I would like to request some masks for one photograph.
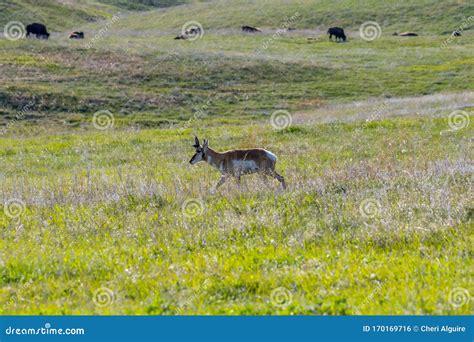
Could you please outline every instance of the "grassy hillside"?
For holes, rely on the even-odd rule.
[[[455,288],[473,293],[472,241],[473,237],[472,154],[474,99],[474,36],[468,23],[461,37],[451,38],[440,33],[455,30],[472,10],[472,5],[462,1],[363,1],[280,1],[241,1],[195,2],[170,8],[146,10],[142,2],[104,1],[47,2],[10,0],[0,13],[2,22],[42,17],[54,33],[49,40],[0,38],[0,201],[4,204],[0,214],[0,311],[9,314],[470,314],[473,302],[453,302]],[[285,176],[289,187],[283,192],[274,180],[265,181],[257,176],[244,177],[241,189],[231,180],[216,192],[210,192],[220,175],[205,164],[190,166],[194,134],[210,139],[210,146],[218,150],[264,147],[278,155],[277,170]],[[204,27],[204,36],[195,40],[174,40],[185,22],[197,19]],[[358,36],[358,24],[376,19],[384,31],[380,38],[369,43]],[[350,41],[344,43],[329,42],[325,32],[328,25],[346,26]],[[301,30],[276,35],[276,29],[297,11],[302,17],[290,25]],[[237,27],[245,23],[264,27],[262,34],[242,34]],[[80,24],[86,34],[85,40],[69,40],[66,33]],[[422,36],[411,38],[390,36],[391,31],[418,30]],[[282,109],[288,125],[280,128],[273,114]],[[121,20],[105,19],[122,10]]]
[[[175,6],[192,2],[191,0],[97,0],[103,3],[110,4],[118,7],[123,8],[130,10],[149,10],[152,8],[161,8]]]
[[[446,42],[446,36],[432,34],[447,30],[469,13],[471,5],[464,2],[385,2],[381,4],[377,1],[364,8],[351,1],[331,2],[298,1],[289,3],[269,2],[247,2],[236,0],[229,2],[195,3],[174,8],[142,12],[124,13],[120,20],[114,22],[90,49],[85,48],[108,22],[104,21],[82,27],[87,36],[83,42],[67,40],[67,32],[54,36],[48,41],[23,40],[14,42],[0,39],[0,62],[2,66],[0,97],[0,120],[4,123],[11,119],[24,103],[35,102],[29,120],[65,121],[78,125],[89,118],[94,112],[105,108],[114,112],[118,117],[143,127],[159,126],[187,119],[205,103],[207,114],[214,116],[257,118],[270,114],[275,108],[296,111],[313,110],[327,104],[381,96],[388,97],[427,95],[443,92],[472,90],[474,67],[472,35],[467,26],[462,36],[449,43],[446,49],[439,48]],[[78,23],[116,14],[116,2],[106,5],[88,1],[63,4],[49,2],[41,10],[56,15],[58,19],[49,21],[53,27],[60,28],[75,22],[70,16],[77,15]],[[329,43],[325,31],[298,31],[273,37],[276,28],[296,11],[302,16],[292,27],[313,28],[331,24],[329,13],[343,21],[334,24],[348,25],[349,42],[345,44]],[[405,29],[424,26],[423,34],[430,35],[406,39],[383,34],[381,38],[371,43],[361,40],[354,25],[361,21],[378,19],[384,31],[401,30],[403,21],[417,23]],[[196,41],[177,41],[172,39],[187,20],[199,20],[205,28],[204,37]],[[236,29],[218,29],[222,27],[235,27],[245,22],[267,27],[266,32],[259,35],[243,35]],[[17,13],[28,13],[29,3],[17,1]],[[17,18],[7,12],[2,14],[6,21]],[[428,7],[436,16],[421,15]]]
[[[20,199],[19,217],[12,218],[0,210],[0,249],[3,254],[0,269],[0,307],[7,314],[391,314],[470,314],[470,304],[455,307],[449,298],[453,288],[471,289],[473,272],[471,253],[473,236],[471,183],[472,165],[468,155],[472,126],[450,133],[447,120],[423,117],[337,124],[295,125],[283,130],[274,130],[270,124],[254,125],[239,124],[188,129],[109,131],[93,131],[77,134],[47,133],[37,137],[0,138],[0,145],[3,179],[0,186],[2,199]],[[258,146],[268,148],[279,156],[277,168],[286,178],[289,190],[282,192],[274,179],[267,185],[257,176],[244,177],[241,190],[231,181],[214,194],[209,191],[219,178],[218,172],[203,164],[192,166],[187,162],[192,155],[192,133],[209,138],[211,146],[218,149]],[[275,300],[274,290],[282,292],[281,299]],[[99,294],[103,302],[97,305]]]
[[[72,1],[60,0],[5,0],[0,3],[0,28],[12,20],[23,22],[26,25],[33,22],[38,22],[45,23],[50,30],[55,31],[62,31],[77,28],[91,22],[103,20],[120,11],[125,12],[128,10],[149,10],[158,7],[164,7],[178,5],[188,1],[174,0],[157,1],[149,0],[76,0]]]
[[[163,29],[179,27],[186,21],[193,20],[200,22],[206,28],[220,28],[239,27],[243,25],[253,25],[268,28],[276,28],[281,26],[285,20],[298,12],[302,16],[290,25],[296,28],[313,29],[319,28],[326,29],[330,26],[340,26],[350,30],[357,30],[362,23],[368,21],[377,21],[388,34],[398,31],[416,31],[422,34],[439,34],[446,31],[451,32],[455,29],[474,12],[474,5],[469,1],[460,1],[454,0],[442,1],[436,0],[406,1],[390,0],[386,1],[370,0],[361,1],[349,0],[340,1],[328,0],[298,0],[292,1],[278,0],[255,1],[251,0],[225,0],[196,3],[170,9],[150,12],[144,15],[130,16],[119,24],[119,27],[138,30]],[[470,21],[469,28],[473,28],[474,22]],[[425,14],[429,7],[430,15]]]
[[[219,35],[208,34],[198,41],[174,41],[171,35],[123,35],[111,30],[93,49],[84,49],[86,42],[63,40],[13,42],[1,40],[0,61],[2,65],[0,96],[4,122],[15,115],[19,108],[30,101],[35,104],[32,109],[38,119],[75,122],[87,121],[95,111],[106,109],[113,111],[117,117],[139,125],[156,126],[188,119],[201,107],[206,105],[206,113],[214,117],[252,118],[269,116],[275,109],[285,109],[292,112],[314,110],[323,105],[381,96],[386,97],[412,96],[471,90],[474,83],[474,60],[471,53],[473,46],[471,36],[464,36],[454,42],[446,49],[439,49],[445,37],[420,37],[408,40],[389,37],[370,43],[355,39],[346,44],[329,43],[325,39],[310,45],[304,35],[284,36],[262,49],[269,36],[250,37],[237,34],[229,36],[223,41]]]
[[[33,22],[38,22],[45,23],[50,31],[61,31],[78,27],[91,22],[104,19],[110,16],[113,11],[116,11],[116,8],[98,3],[91,3],[82,1],[74,2],[47,0],[42,0],[38,1],[32,0],[8,0],[0,2],[0,26],[2,27],[11,21],[19,21],[26,25]]]
[[[302,29],[325,29],[330,26],[341,26],[351,30],[357,30],[360,24],[367,21],[377,21],[385,33],[390,34],[396,31],[416,31],[422,34],[438,34],[452,32],[474,12],[474,6],[471,2],[454,0],[444,1],[433,0],[413,1],[401,1],[391,0],[387,1],[367,0],[363,2],[347,0],[342,1],[322,0],[298,0],[294,1],[278,0],[255,1],[249,0],[192,1],[188,0],[78,0],[72,1],[50,0],[5,0],[0,5],[0,27],[12,20],[28,23],[35,21],[45,22],[53,31],[67,30],[90,22],[107,18],[119,11],[126,12],[130,10],[140,11],[119,22],[118,27],[122,29],[145,30],[168,29],[180,27],[185,22],[192,20],[198,21],[206,28],[235,28],[245,24],[260,26],[266,28],[280,27],[285,20],[296,13],[301,14],[297,21],[291,22],[291,26]],[[471,20],[468,24],[467,29],[473,28],[474,24]],[[430,9],[430,15],[425,14],[426,7]],[[153,10],[158,7],[162,9]]]

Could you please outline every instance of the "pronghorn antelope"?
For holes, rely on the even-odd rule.
[[[284,190],[286,186],[284,178],[275,171],[275,166],[277,159],[276,155],[266,150],[258,148],[254,149],[237,150],[233,150],[220,153],[215,151],[208,146],[208,140],[205,139],[201,147],[198,137],[195,137],[195,144],[193,146],[196,152],[191,159],[189,164],[195,164],[201,161],[205,161],[209,164],[217,169],[221,172],[221,178],[214,188],[216,189],[222,185],[226,180],[228,176],[234,176],[240,186],[240,177],[245,174],[260,173],[263,177],[270,176],[276,178],[281,184]]]

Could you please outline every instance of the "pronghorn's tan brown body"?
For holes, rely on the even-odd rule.
[[[266,150],[260,148],[240,150],[235,150],[219,153],[208,147],[208,142],[206,139],[201,147],[196,136],[194,145],[196,152],[190,161],[191,165],[201,161],[205,161],[212,166],[221,172],[221,178],[217,184],[216,189],[223,184],[228,176],[234,176],[240,184],[240,176],[246,174],[259,173],[265,176],[270,176],[275,178],[281,183],[283,188],[286,188],[285,179],[275,171],[275,167],[277,159],[276,155]]]

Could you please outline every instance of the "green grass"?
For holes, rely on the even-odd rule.
[[[357,6],[350,1],[337,2],[325,1],[318,3],[306,0],[284,5],[274,1],[252,2],[234,1],[203,3],[197,2],[179,7],[141,12],[125,12],[89,50],[85,47],[107,25],[105,21],[85,26],[86,38],[83,42],[67,40],[68,30],[54,36],[48,41],[23,40],[15,42],[0,40],[0,61],[2,68],[0,95],[0,119],[7,123],[25,102],[34,101],[33,115],[45,122],[87,121],[95,111],[108,109],[123,120],[130,121],[130,114],[134,114],[133,124],[144,127],[158,127],[190,118],[199,107],[208,102],[207,113],[213,116],[249,119],[269,114],[276,108],[292,111],[312,110],[322,105],[378,97],[414,96],[471,90],[474,79],[470,23],[465,17],[471,6],[463,2],[380,2],[372,2],[368,8]],[[379,20],[383,33],[381,38],[373,42],[363,41],[358,35],[358,23],[342,23],[349,36],[349,44],[328,43],[325,31],[327,26],[334,24],[327,15],[320,15],[335,12],[343,20],[363,15],[366,20]],[[397,26],[404,20],[415,21],[424,28],[422,36],[409,39],[387,35],[392,29],[400,31],[416,28],[393,27],[385,16],[396,15]],[[171,39],[181,31],[181,26],[188,20],[199,20],[205,29],[203,38],[196,41],[178,41]],[[295,27],[312,30],[282,35],[272,40],[276,29],[299,9],[302,18]],[[244,35],[239,32],[239,23],[253,15],[264,21],[265,33],[258,35]],[[464,22],[468,23],[462,36],[449,43],[445,49],[440,48],[446,41],[447,35],[439,35],[440,31],[450,32]],[[98,4],[87,1],[74,4],[78,8],[96,9]],[[429,5],[430,13],[440,12],[439,17],[420,15]],[[316,42],[308,42],[307,37],[318,37]],[[5,17],[10,20],[15,16],[7,11]],[[324,20],[329,22],[313,22],[313,17]],[[240,10],[229,11],[229,5]],[[63,17],[69,22],[75,22],[70,17]],[[52,12],[58,14],[62,12],[55,8]],[[18,4],[28,8],[24,1]],[[394,10],[387,12],[386,5]],[[108,17],[116,12],[108,11]]]
[[[438,47],[445,41],[442,37],[418,38],[402,41],[392,36],[369,44],[359,39],[346,44],[338,44],[327,42],[308,44],[305,36],[283,37],[276,41],[258,57],[256,53],[268,37],[244,37],[240,35],[226,36],[226,42],[216,35],[206,35],[200,41],[176,43],[170,36],[152,37],[144,36],[125,38],[112,32],[110,36],[104,37],[98,46],[88,50],[83,43],[66,41],[56,42],[15,42],[1,41],[0,60],[4,69],[0,99],[5,99],[3,109],[7,115],[3,118],[8,120],[24,102],[35,101],[34,111],[44,113],[46,119],[62,122],[74,113],[86,121],[95,111],[107,109],[128,120],[130,112],[139,115],[151,125],[156,126],[188,119],[201,106],[208,102],[207,113],[212,116],[228,116],[244,118],[266,115],[278,108],[292,111],[311,110],[322,105],[378,97],[420,96],[439,93],[471,90],[474,82],[472,43],[467,37],[444,50]],[[131,50],[124,55],[123,50],[130,46]]]
[[[394,119],[372,123],[305,125],[282,131],[273,130],[269,125],[246,127],[225,125],[218,128],[200,128],[196,133],[209,138],[215,148],[263,146],[279,155],[278,169],[287,179],[289,191],[280,192],[276,181],[267,188],[257,177],[247,177],[241,190],[231,183],[214,195],[208,192],[220,176],[207,165],[190,166],[187,162],[192,154],[190,130],[165,130],[121,131],[60,135],[45,135],[35,138],[1,139],[3,172],[2,191],[5,198],[20,197],[27,205],[18,221],[0,213],[3,258],[1,299],[4,303],[16,294],[20,299],[3,308],[7,314],[90,314],[94,313],[135,314],[285,314],[466,314],[470,312],[469,304],[455,309],[448,301],[449,292],[456,287],[470,288],[473,266],[468,256],[472,246],[472,209],[469,192],[468,160],[465,153],[472,128],[440,135],[448,127],[445,119]],[[102,286],[114,291],[116,302],[103,308],[93,304],[93,292]],[[284,286],[292,295],[292,303],[282,310],[271,303],[271,291]],[[197,199],[202,203],[203,213],[191,218],[183,214],[182,205],[186,199]],[[374,217],[363,217],[360,206],[367,198],[381,205]]]
[[[185,0],[150,1],[142,0],[81,0],[70,1],[48,0],[4,0],[0,5],[0,27],[2,27],[11,21],[18,21],[23,22],[25,26],[34,22],[40,22],[46,24],[49,29],[54,32],[66,30],[77,30],[94,21],[100,21],[111,17],[118,12],[128,13],[128,11],[134,10],[138,11],[149,10],[158,7],[165,7],[178,5],[188,2]]]
[[[42,3],[11,0],[0,8],[0,23],[29,19],[34,10],[56,32],[48,41],[35,39],[12,41],[0,38],[0,200],[5,204],[0,213],[0,310],[2,314],[412,314],[458,315],[472,313],[472,301],[456,306],[451,297],[457,287],[473,293],[472,148],[474,100],[473,37],[470,27],[443,48],[448,33],[460,26],[473,6],[463,1],[368,1],[365,7],[354,1],[244,1],[194,2],[177,7],[147,10],[142,1],[77,1],[72,8],[53,0]],[[267,186],[259,176],[244,176],[241,189],[232,180],[214,193],[210,192],[220,175],[206,164],[189,165],[194,134],[210,139],[210,146],[218,150],[263,147],[278,155],[277,170],[285,176],[289,188],[283,192],[272,179]],[[193,41],[172,40],[188,20],[197,20],[204,26],[203,38]],[[367,20],[378,20],[384,34],[370,43],[358,37],[358,25]],[[327,42],[326,27],[334,25],[345,26],[350,41],[340,44]],[[304,16],[293,25],[300,30],[271,39],[278,26],[297,11]],[[294,123],[283,130],[272,128],[270,115],[277,110],[287,110]],[[97,130],[93,123],[94,112],[110,110],[115,123],[108,130]],[[66,33],[78,23],[86,33],[85,41],[68,40]],[[105,27],[113,13],[124,12],[89,49],[85,46]],[[242,35],[237,28],[243,24],[262,26],[264,34]],[[390,36],[391,31],[420,31],[421,36],[408,39]],[[19,217],[8,215],[12,200],[20,201]],[[114,301],[96,304],[103,294],[113,294]],[[448,118],[455,109],[462,111],[458,122]],[[185,205],[190,199],[201,211]]]
[[[289,2],[284,0],[268,0],[260,1],[238,0],[225,0],[195,3],[179,7],[172,7],[163,11],[151,11],[146,14],[137,16],[131,15],[119,24],[120,28],[141,30],[162,29],[173,27],[179,28],[185,21],[194,20],[200,22],[205,28],[239,28],[244,25],[260,26],[266,28],[279,27],[296,13],[300,13],[300,18],[293,22],[291,26],[300,29],[313,29],[320,28],[326,31],[329,26],[338,26],[357,31],[361,23],[369,21],[377,21],[383,28],[385,34],[391,34],[396,31],[419,31],[422,35],[450,33],[459,26],[460,22],[467,19],[474,8],[468,1],[439,1],[435,0],[411,1],[388,1],[366,0],[362,3],[358,1],[349,0],[339,1],[323,0],[319,1],[311,0],[298,0]],[[426,12],[428,8],[432,16],[427,16]],[[469,28],[473,27],[474,23],[470,21]],[[158,15],[161,20],[156,20]]]

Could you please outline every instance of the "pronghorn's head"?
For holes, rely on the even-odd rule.
[[[208,150],[208,140],[205,139],[201,147],[197,137],[195,137],[195,143],[196,144],[192,145],[195,149],[196,153],[193,156],[190,161],[190,164],[195,164],[201,161],[206,159],[206,154]]]

